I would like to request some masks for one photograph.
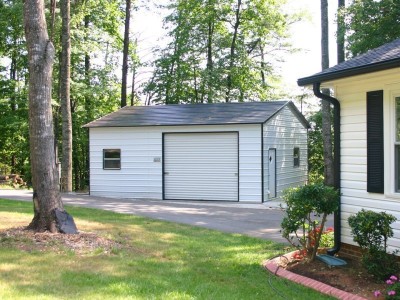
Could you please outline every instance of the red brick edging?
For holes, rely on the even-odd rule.
[[[264,268],[268,270],[272,273],[276,275],[310,288],[320,292],[337,298],[337,299],[348,300],[367,300],[364,298],[341,290],[307,277],[296,274],[285,269],[279,266],[278,261],[281,257],[278,257],[271,260],[265,261],[263,264]]]

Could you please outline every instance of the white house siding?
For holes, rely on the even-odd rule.
[[[341,194],[341,210],[342,242],[355,245],[352,238],[347,220],[349,216],[354,214],[363,208],[380,212],[385,211],[394,215],[400,221],[400,195],[393,192],[394,170],[394,148],[391,136],[393,134],[392,127],[394,112],[391,108],[394,92],[400,93],[400,68],[385,71],[352,77],[325,84],[323,85],[334,87],[335,96],[341,103]],[[367,165],[366,104],[366,92],[384,90],[384,127],[385,139],[384,143],[385,151],[385,194],[367,193]],[[393,225],[394,231],[394,236],[389,242],[390,250],[400,249],[400,222],[398,221]]]
[[[276,148],[276,164],[277,198],[279,199],[286,188],[304,185],[307,181],[308,177],[307,173],[308,167],[307,133],[307,129],[294,114],[289,107],[285,107],[276,115],[264,124],[263,132],[264,152],[264,201],[271,200],[268,193],[269,189],[268,166],[269,168],[268,157],[268,148]],[[293,167],[293,149],[296,147],[300,148],[300,167]]]
[[[112,197],[133,198],[162,199],[162,134],[168,132],[212,132],[235,131],[239,132],[239,202],[262,202],[261,180],[261,125],[224,125],[220,126],[206,125],[204,126],[162,126],[142,127],[90,128],[90,195]],[[103,149],[116,149],[121,149],[121,170],[103,170]]]

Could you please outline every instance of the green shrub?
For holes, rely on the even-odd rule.
[[[376,212],[363,209],[355,215],[349,217],[348,220],[353,236],[353,240],[358,244],[363,251],[362,258],[362,263],[365,269],[371,274],[380,279],[384,279],[400,270],[396,258],[395,253],[391,254],[387,253],[387,239],[393,236],[393,231],[390,225],[397,220],[393,215],[382,212]]]
[[[281,224],[282,230],[282,235],[294,246],[306,254],[310,261],[314,260],[318,249],[325,224],[328,215],[333,213],[338,209],[339,199],[339,192],[333,188],[324,185],[320,183],[316,183],[296,188],[292,188],[284,191],[283,197],[286,204],[286,215],[283,219]]]

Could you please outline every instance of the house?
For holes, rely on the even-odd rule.
[[[175,200],[207,200],[253,202],[261,202],[279,198],[285,188],[306,184],[307,178],[307,135],[308,123],[292,102],[284,101],[259,102],[144,106],[128,106],[85,125],[89,129],[90,155],[90,194],[97,196]]]
[[[315,95],[320,98],[324,98],[334,104],[335,118],[335,139],[335,165],[336,173],[335,178],[336,186],[342,191],[340,210],[335,219],[336,246],[333,252],[338,251],[340,246],[346,250],[352,250],[356,244],[352,238],[347,220],[349,216],[355,214],[363,208],[376,211],[385,211],[392,214],[400,220],[400,38],[392,42],[311,76],[299,79],[297,83],[301,86],[312,85]],[[388,249],[392,251],[400,248],[400,221],[392,225],[394,232],[394,237],[390,239]],[[333,96],[322,95],[320,91],[321,87],[330,88],[333,92]]]

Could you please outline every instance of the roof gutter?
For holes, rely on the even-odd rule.
[[[315,96],[319,98],[328,102],[333,105],[334,113],[334,187],[340,191],[341,164],[340,159],[341,161],[340,128],[340,105],[339,101],[335,98],[328,95],[322,93],[320,89],[321,83],[319,82],[313,82],[313,91]],[[340,250],[341,238],[341,230],[340,217],[341,213],[340,204],[340,196],[339,199],[339,205],[338,209],[334,214],[334,246],[326,252],[332,256]]]
[[[340,79],[353,76],[359,75],[386,70],[400,67],[400,58],[396,58],[390,60],[374,63],[352,67],[343,68],[343,69],[327,71],[318,73],[312,76],[307,77],[298,79],[297,83],[299,86],[303,86],[313,84],[318,81],[321,82],[326,82],[332,80]],[[332,68],[335,69],[335,67]]]

